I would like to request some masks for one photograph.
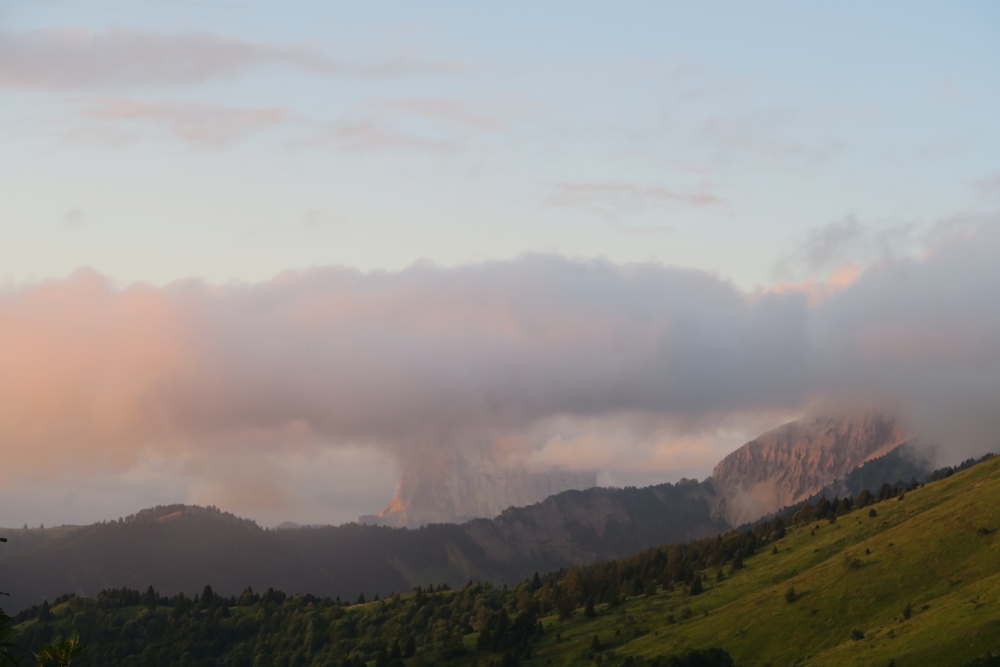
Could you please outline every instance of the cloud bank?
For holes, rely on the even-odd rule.
[[[421,265],[393,273],[324,268],[285,274],[265,283],[214,285],[192,280],[159,287],[137,284],[121,288],[88,269],[61,280],[9,288],[0,295],[0,430],[5,458],[0,477],[66,479],[132,470],[150,460],[180,463],[188,476],[236,486],[284,459],[306,461],[333,450],[382,452],[402,465],[433,450],[489,443],[505,456],[550,467],[642,467],[641,447],[663,450],[681,464],[714,432],[739,419],[826,406],[877,404],[900,410],[922,434],[939,439],[952,457],[997,449],[1000,424],[1000,274],[995,265],[1000,229],[992,223],[942,233],[921,257],[878,264],[851,280],[834,281],[823,290],[785,288],[748,293],[709,273],[647,264],[625,265],[539,256],[448,269]],[[294,486],[294,474],[279,481]]]

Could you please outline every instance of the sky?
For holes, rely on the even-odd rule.
[[[212,504],[262,522],[339,523],[379,510],[392,495],[401,470],[427,450],[490,442],[512,465],[599,470],[607,481],[648,483],[705,476],[722,456],[761,431],[814,409],[860,404],[890,407],[954,456],[994,450],[1000,390],[1000,159],[1000,8],[994,3],[604,3],[74,2],[9,0],[0,7],[0,453],[0,525],[79,523],[119,517],[162,502]]]

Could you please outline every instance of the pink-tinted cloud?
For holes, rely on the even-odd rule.
[[[483,110],[478,105],[459,100],[440,98],[375,98],[367,102],[362,109],[344,118],[329,122],[312,122],[313,134],[293,141],[295,145],[327,145],[340,150],[366,152],[397,149],[437,153],[447,153],[457,150],[474,135],[502,130],[506,125],[499,114]]]
[[[82,130],[90,137],[110,134],[114,137],[124,137],[131,132],[137,136],[149,129],[160,131],[189,143],[214,147],[225,147],[263,130],[295,120],[295,115],[288,109],[277,107],[250,109],[231,108],[217,105],[164,102],[152,103],[120,98],[93,101],[82,108],[82,115],[96,124]]]
[[[71,89],[83,88],[116,89],[137,86],[170,86],[201,83],[210,80],[232,78],[265,65],[283,65],[325,73],[339,73],[342,69],[311,49],[278,47],[263,43],[203,33],[164,34],[120,28],[99,32],[75,28],[67,28],[18,33],[0,33],[0,84],[6,85]]]
[[[218,79],[231,79],[267,66],[288,67],[324,75],[360,76],[381,78],[444,74],[460,70],[458,63],[429,61],[414,53],[400,52],[383,59],[366,62],[347,63],[334,61],[312,45],[283,46],[202,32],[162,33],[122,28],[99,31],[77,28],[60,28],[18,33],[0,32],[0,86],[38,87],[67,90],[78,89],[114,90],[143,86],[172,86],[196,84]]]
[[[502,129],[507,125],[497,114],[486,111],[477,105],[458,100],[441,98],[412,98],[386,98],[371,100],[368,104],[374,111],[391,116],[417,116],[436,123],[441,123],[449,126],[467,128],[479,131],[492,131]]]
[[[817,281],[812,279],[796,282],[782,282],[775,284],[764,290],[762,294],[780,294],[799,293],[807,296],[810,305],[817,305],[843,290],[848,288],[857,281],[861,273],[860,267],[852,263],[846,263],[834,269],[826,281]]]
[[[226,459],[265,467],[277,457],[310,458],[329,448],[372,447],[406,463],[431,452],[489,443],[510,459],[571,468],[574,442],[595,465],[609,462],[594,449],[601,438],[628,451],[628,468],[703,461],[669,444],[705,442],[704,434],[742,415],[788,414],[819,401],[875,403],[897,408],[965,455],[994,445],[1000,419],[1000,276],[995,268],[1000,227],[986,224],[942,237],[921,259],[886,262],[858,274],[845,269],[831,278],[829,292],[811,304],[801,289],[749,294],[710,274],[655,265],[619,265],[540,256],[448,269],[420,265],[394,274],[329,268],[284,274],[266,283],[213,285],[191,280],[159,288],[139,284],[121,288],[87,270],[62,280],[7,289],[0,297],[0,438],[5,448],[3,478],[125,470],[150,457],[168,462],[196,478],[225,478]]]

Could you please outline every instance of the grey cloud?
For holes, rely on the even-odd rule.
[[[844,220],[831,223],[818,229],[813,230],[807,235],[802,248],[804,259],[809,268],[826,268],[845,259],[853,248],[861,241],[865,233],[856,216],[850,215]]]
[[[624,265],[541,256],[447,269],[424,265],[393,273],[330,268],[286,274],[264,284],[211,286],[193,280],[160,288],[138,285],[118,290],[92,273],[5,293],[0,302],[0,371],[9,380],[0,391],[0,437],[10,445],[10,467],[45,464],[41,454],[57,449],[69,460],[93,459],[94,450],[124,466],[142,445],[169,457],[173,451],[212,451],[249,460],[279,448],[298,450],[331,445],[375,446],[405,462],[433,450],[496,442],[515,447],[535,447],[527,436],[538,425],[554,420],[617,418],[617,429],[642,431],[658,419],[681,424],[690,431],[709,430],[732,415],[802,409],[815,404],[875,403],[902,410],[919,426],[965,454],[995,446],[1000,402],[1000,280],[994,261],[1000,242],[996,224],[943,237],[922,259],[888,262],[865,272],[853,285],[814,304],[800,291],[747,293],[709,273],[650,265]],[[72,432],[79,445],[67,444],[65,434]]]
[[[853,213],[841,219],[809,230],[797,240],[793,251],[782,257],[776,262],[775,273],[783,279],[792,279],[804,269],[808,273],[826,271],[847,262],[864,265],[913,255],[933,241],[933,228],[915,221],[884,221],[880,224],[864,223]]]
[[[607,219],[616,220],[623,216],[638,214],[648,208],[671,204],[695,208],[710,207],[719,207],[728,210],[729,206],[727,202],[714,194],[704,189],[686,192],[667,188],[662,186],[644,186],[622,182],[601,182],[597,183],[558,183],[546,203],[552,206],[569,207],[583,207],[594,211]],[[662,228],[657,231],[669,231]]]

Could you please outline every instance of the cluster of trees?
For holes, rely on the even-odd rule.
[[[418,665],[450,661],[475,652],[503,667],[512,667],[531,655],[531,643],[544,632],[538,618],[539,608],[529,581],[514,590],[471,583],[456,591],[417,588],[411,596],[393,595],[382,600],[352,605],[331,599],[297,595],[291,596],[269,589],[263,596],[247,588],[241,596],[218,596],[209,586],[191,600],[182,594],[167,599],[150,587],[144,594],[129,588],[104,590],[95,598],[67,597],[44,617],[37,612],[20,629],[19,644],[30,652],[71,627],[77,629],[92,664],[149,666],[168,664],[259,667],[322,664],[341,667],[362,667],[373,660],[377,667],[398,667],[401,660],[415,658]],[[478,643],[466,645],[465,636],[479,632]]]
[[[301,595],[290,596],[271,590],[261,596],[248,588],[241,596],[219,596],[208,587],[192,600],[180,595],[168,599],[150,588],[144,593],[126,588],[105,590],[96,599],[68,596],[45,618],[37,614],[20,629],[19,644],[28,651],[45,651],[47,643],[71,627],[79,631],[89,664],[141,667],[166,664],[212,667],[294,667],[319,664],[334,667],[364,667],[374,661],[375,667],[420,667],[461,662],[499,667],[515,667],[532,656],[532,645],[546,632],[538,618],[547,595],[568,595],[575,579],[583,591],[596,584],[597,567],[583,573],[580,568],[564,572],[561,580],[537,576],[513,588],[470,583],[456,591],[416,588],[413,595],[393,595],[381,600],[359,605]],[[627,667],[731,667],[732,661],[724,651],[713,649],[672,657],[627,659]],[[645,567],[637,561],[620,571],[640,571]]]
[[[782,516],[776,516],[745,531],[735,531],[709,538],[648,549],[628,557],[558,571],[536,578],[531,587],[538,586],[537,603],[542,614],[556,611],[565,618],[581,605],[585,605],[585,615],[590,616],[593,603],[605,603],[614,608],[626,597],[655,593],[659,587],[672,591],[675,586],[684,586],[692,596],[704,591],[705,571],[714,568],[721,574],[723,569],[737,570],[743,567],[743,560],[756,554],[762,547],[785,536],[786,522]]]

